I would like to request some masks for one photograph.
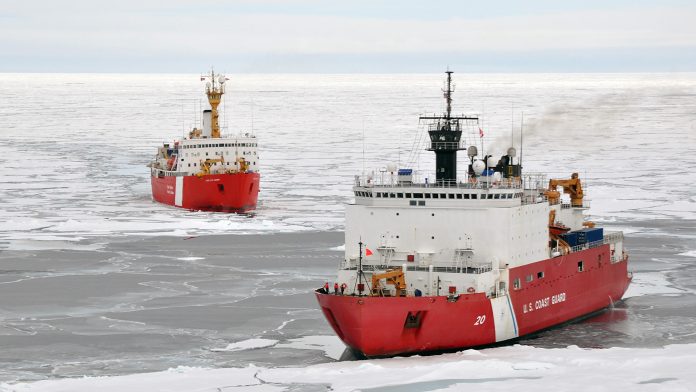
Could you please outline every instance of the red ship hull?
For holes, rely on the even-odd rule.
[[[463,294],[451,299],[445,296],[407,297],[367,297],[345,296],[316,293],[321,308],[330,325],[346,345],[370,357],[433,351],[444,351],[485,345],[522,336],[569,321],[606,308],[622,297],[630,282],[626,258],[618,262],[611,263],[609,245],[604,245],[510,269],[510,281],[520,278],[521,288],[510,290],[508,303],[512,310],[510,320],[514,326],[514,335],[497,339],[493,301],[483,293]],[[525,280],[528,275],[534,276],[530,283]],[[580,272],[578,264],[582,260],[583,266]],[[543,277],[539,278],[538,272],[543,272]]]
[[[151,176],[152,195],[154,200],[161,203],[192,210],[227,212],[234,212],[241,213],[250,211],[256,208],[258,196],[260,179],[259,173],[237,173],[233,174],[220,174],[199,176],[165,176],[161,177]]]

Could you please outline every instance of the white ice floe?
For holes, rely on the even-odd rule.
[[[337,336],[319,335],[317,336],[306,336],[299,338],[291,339],[286,343],[280,343],[275,346],[281,348],[305,349],[312,350],[319,350],[324,352],[327,357],[337,360],[340,358],[346,347]]]
[[[278,368],[261,371],[257,377],[267,382],[309,384],[329,384],[334,391],[349,391],[391,387],[390,390],[426,391],[443,390],[453,391],[468,390],[502,391],[517,390],[550,391],[586,391],[590,379],[593,391],[642,390],[687,390],[696,378],[690,367],[696,364],[696,345],[667,346],[663,349],[623,349],[619,348],[586,350],[573,347],[562,349],[544,349],[525,346],[512,346],[478,351],[470,350],[458,353],[428,357],[417,357],[337,363],[311,366],[306,368]]]
[[[677,288],[668,281],[664,273],[660,272],[644,272],[639,273],[634,273],[632,281],[628,289],[622,299],[645,295],[666,295],[683,294],[687,292],[686,290]]]
[[[302,390],[301,386],[323,387],[337,392],[382,390],[417,391],[459,391],[463,390],[494,391],[524,390],[541,392],[572,391],[674,391],[692,391],[696,381],[696,343],[649,349],[638,348],[581,349],[576,346],[553,349],[537,348],[519,345],[423,357],[417,356],[402,358],[327,363],[303,367],[263,368],[252,366],[241,368],[209,369],[181,367],[161,372],[109,377],[92,377],[38,381],[33,383],[1,384],[0,390],[21,392],[68,391],[130,391],[134,392],[181,391],[212,392],[219,391],[278,391],[291,386],[297,390]]]
[[[11,239],[7,241],[6,249],[11,250],[68,250],[89,251],[93,251],[102,249],[106,245],[102,243],[84,244],[77,243],[84,237],[67,237],[63,238],[55,236],[43,237],[45,238],[40,237],[34,240],[24,239]]]
[[[213,348],[209,351],[220,352],[229,352],[246,350],[262,348],[269,347],[275,345],[279,341],[271,339],[253,338],[228,344],[225,348]]]
[[[25,391],[48,392],[98,391],[103,392],[166,392],[214,392],[222,390],[229,391],[270,392],[282,391],[284,388],[263,383],[254,376],[260,369],[251,365],[245,368],[210,369],[186,367],[179,367],[162,372],[129,375],[114,377],[96,377],[64,379],[58,381],[50,380],[12,385],[0,384],[0,391],[20,392]]]
[[[177,260],[186,261],[192,261],[203,260],[206,258],[202,257],[188,256],[190,257],[181,257],[177,258]]]
[[[696,250],[691,250],[693,251],[689,251],[682,253],[681,253],[677,255],[691,257],[696,257]]]
[[[345,251],[345,244],[330,248],[330,250],[335,251]]]

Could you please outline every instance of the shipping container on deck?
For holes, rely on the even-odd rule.
[[[603,240],[603,228],[587,228],[577,231],[578,237],[578,245],[589,243],[590,244],[598,242]]]
[[[570,232],[558,235],[564,241],[571,247],[577,246],[578,244],[578,234],[575,230]]]

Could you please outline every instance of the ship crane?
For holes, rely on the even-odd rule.
[[[385,288],[381,284],[382,279],[386,280],[386,284],[393,284],[395,287],[397,296],[406,296],[406,284],[403,270],[401,268],[397,268],[381,273],[372,275],[373,296],[383,296]]]
[[[224,164],[224,157],[222,156],[219,158],[215,159],[211,159],[201,160],[200,163],[201,170],[196,174],[199,178],[205,175],[210,175],[211,173],[211,168],[215,163],[219,163]]]
[[[551,179],[549,182],[549,187],[544,193],[547,197],[550,204],[558,204],[560,200],[560,194],[557,190],[557,186],[562,186],[564,194],[569,194],[571,199],[571,206],[576,207],[583,207],[583,192],[578,173],[573,173],[570,179]]]

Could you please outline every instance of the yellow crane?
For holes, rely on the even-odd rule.
[[[196,172],[196,176],[200,177],[211,174],[210,170],[212,166],[216,163],[219,163],[224,164],[224,157],[220,155],[220,158],[213,159],[209,159],[201,160],[200,163],[200,169],[201,169],[197,174]]]
[[[550,179],[548,189],[544,193],[548,199],[550,204],[558,204],[560,200],[560,194],[557,190],[557,186],[562,186],[564,194],[569,194],[571,199],[571,205],[574,207],[583,207],[583,192],[578,173],[572,173],[571,178],[569,179]]]
[[[372,275],[372,284],[373,296],[383,296],[385,287],[382,286],[381,281],[383,278],[387,284],[393,284],[395,287],[397,296],[406,296],[406,285],[404,273],[400,267],[385,271],[387,272]]]

